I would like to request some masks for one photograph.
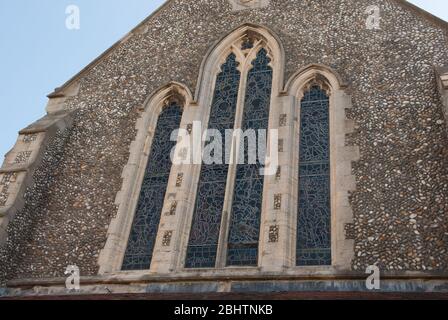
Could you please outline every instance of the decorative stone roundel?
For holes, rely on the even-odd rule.
[[[248,9],[261,8],[269,6],[270,0],[229,0],[232,5],[234,11],[238,11]]]

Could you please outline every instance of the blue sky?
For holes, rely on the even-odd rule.
[[[0,41],[2,45],[0,53],[0,165],[3,160],[2,156],[11,149],[17,138],[17,132],[44,115],[47,101],[46,95],[69,79],[128,32],[164,2],[162,0],[0,0]],[[417,0],[412,2],[448,21],[448,0]],[[81,26],[80,30],[68,30],[65,25],[66,15],[65,10],[68,5],[76,5],[80,8]]]

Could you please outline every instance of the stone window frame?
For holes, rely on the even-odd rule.
[[[185,114],[192,104],[193,98],[190,90],[182,84],[175,82],[171,82],[166,85],[158,89],[154,94],[147,98],[142,107],[139,111],[143,113],[136,123],[137,134],[135,139],[130,146],[130,156],[127,164],[122,171],[122,175],[123,181],[121,190],[117,193],[115,203],[119,209],[113,218],[108,228],[106,244],[100,253],[98,260],[99,270],[99,274],[116,273],[120,273],[133,223],[147,165],[159,115],[162,111],[164,106],[172,102],[177,102],[184,110],[181,122],[180,128],[184,128],[188,122],[188,118]],[[177,176],[182,170],[173,164],[171,171],[163,207],[162,214],[170,208],[172,201],[171,187],[176,185]],[[158,236],[164,232],[159,228]]]
[[[288,80],[285,91],[289,97],[294,97],[292,113],[294,124],[289,167],[292,171],[293,176],[290,194],[294,208],[294,213],[290,220],[292,234],[289,238],[293,240],[289,254],[289,266],[296,270],[323,271],[337,272],[338,271],[351,271],[351,263],[354,257],[354,239],[347,239],[345,230],[347,224],[353,223],[353,213],[349,201],[349,193],[356,190],[356,182],[355,177],[352,173],[352,163],[359,160],[360,154],[358,146],[346,146],[346,135],[354,131],[355,125],[353,121],[346,118],[346,110],[352,108],[351,96],[346,93],[347,86],[336,72],[324,65],[314,64],[301,69]],[[298,209],[299,165],[300,116],[300,105],[305,92],[314,84],[318,85],[329,95],[330,121],[330,148],[331,222],[331,242],[332,262],[331,266],[296,266],[296,245]]]
[[[269,129],[274,128],[278,122],[279,115],[274,111],[276,97],[282,92],[284,78],[284,50],[276,35],[266,28],[251,24],[247,24],[236,29],[210,49],[202,64],[198,84],[198,89],[195,97],[202,112],[203,116],[200,120],[204,125],[208,123],[217,75],[221,72],[220,68],[232,52],[239,64],[238,69],[241,73],[235,120],[235,129],[241,128],[245,101],[246,85],[249,71],[253,68],[252,64],[261,48],[267,50],[273,74],[269,120]],[[216,267],[208,270],[228,269],[257,269],[258,267],[226,267],[228,235],[230,226],[230,218],[236,174],[237,164],[229,165],[228,176],[221,223],[216,263]],[[198,270],[185,268],[185,263],[192,221],[194,213],[197,186],[200,173],[200,165],[193,174],[194,188],[189,190],[191,202],[186,214],[188,220],[183,231],[183,236],[180,240],[180,250],[177,255],[177,259],[167,268],[171,270],[181,270],[187,272],[194,272]],[[254,46],[245,54],[240,48],[246,38],[254,40]],[[266,192],[267,185],[266,180],[264,184],[262,221],[265,214]],[[231,154],[235,154],[239,149],[239,143],[233,143]],[[262,229],[260,225],[260,234]],[[206,268],[200,270],[207,270]]]
[[[448,66],[443,66],[445,67],[435,67],[436,78],[443,108],[443,112],[445,117],[445,122],[447,122],[448,124]]]
[[[186,86],[179,83],[172,82],[158,90],[144,103],[142,116],[137,123],[137,138],[130,146],[130,159],[123,171],[123,186],[116,199],[118,210],[109,227],[106,244],[99,257],[99,274],[120,274],[132,276],[143,276],[149,274],[175,274],[189,276],[223,275],[236,274],[255,275],[263,272],[296,276],[308,274],[335,274],[342,271],[350,271],[354,252],[354,241],[346,239],[344,227],[354,221],[348,198],[349,191],[355,190],[355,179],[351,173],[351,162],[359,160],[359,149],[355,146],[345,146],[345,135],[355,130],[353,122],[345,118],[345,109],[351,108],[351,97],[345,92],[346,86],[337,73],[324,65],[310,65],[300,70],[291,77],[284,87],[284,50],[277,36],[266,28],[246,23],[217,42],[208,52],[201,66],[197,88],[194,97]],[[120,271],[136,208],[158,114],[166,101],[173,97],[181,98],[184,111],[180,128],[186,128],[194,121],[208,124],[217,74],[230,53],[234,53],[240,63],[241,79],[238,102],[236,124],[241,122],[245,93],[245,83],[252,60],[242,55],[237,45],[248,36],[263,40],[257,44],[268,50],[273,70],[273,80],[268,130],[279,129],[279,139],[284,139],[285,152],[279,154],[280,175],[267,176],[264,180],[262,210],[260,230],[258,267],[225,267],[229,211],[223,210],[217,262],[216,268],[204,269],[186,269],[185,263],[200,173],[202,165],[173,165],[170,176],[163,211],[168,212],[174,200],[178,203],[176,215],[162,215],[150,269],[137,271]],[[297,213],[299,118],[298,109],[304,89],[312,81],[323,81],[330,91],[330,126],[332,178],[332,267],[299,267],[295,265]],[[272,225],[278,226],[279,234],[276,242],[269,241]],[[275,194],[282,195],[282,208],[274,211]],[[226,208],[230,208],[232,188],[227,182]],[[164,234],[171,232],[171,246],[164,246]],[[287,126],[279,126],[279,116],[287,114]],[[176,187],[178,173],[184,173],[184,180],[181,187]],[[257,47],[252,54],[259,52]]]

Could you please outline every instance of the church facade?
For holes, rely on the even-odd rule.
[[[0,172],[0,296],[87,294],[144,294],[157,296],[183,294],[241,294],[255,292],[272,296],[273,292],[380,293],[448,293],[448,24],[402,0],[299,0],[220,0],[206,1],[170,0],[81,72],[48,96],[47,115],[19,132],[17,143],[6,156]],[[219,153],[214,139],[202,134],[207,129],[223,136],[230,130],[245,131],[243,138],[231,140],[230,147]],[[267,144],[267,155],[253,150],[246,143],[253,132],[258,149]],[[199,141],[199,150],[190,144],[184,148],[180,139]],[[256,161],[228,161],[236,155],[246,160],[258,154]],[[208,162],[201,158],[207,149],[216,161]],[[71,291],[66,288],[78,278],[81,286]],[[382,283],[369,287],[367,277]]]

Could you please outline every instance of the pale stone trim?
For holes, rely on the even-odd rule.
[[[260,292],[272,294],[276,292],[306,292],[315,291],[338,292],[364,292],[368,291],[365,285],[367,275],[363,273],[334,273],[327,271],[305,271],[291,270],[280,273],[268,272],[261,272],[255,269],[249,270],[226,269],[222,270],[195,272],[185,272],[173,274],[148,274],[140,273],[81,277],[81,286],[80,291],[75,292],[67,290],[65,284],[67,278],[24,279],[7,282],[7,288],[0,292],[0,297],[14,297],[74,295],[89,295],[100,294],[107,295],[123,293],[139,293],[151,295],[156,298],[165,293],[170,295],[188,292],[192,294],[224,292],[232,292],[245,293],[254,292],[254,287]],[[400,273],[388,273],[381,276],[381,292],[418,293],[426,292],[431,293],[439,292],[448,293],[447,287],[448,275],[441,273],[404,272]],[[246,290],[242,291],[241,284],[245,285]]]
[[[448,124],[448,67],[445,67],[441,68],[436,68],[436,74],[439,91],[440,93],[443,106],[443,110],[445,118],[445,122],[447,122]]]
[[[14,174],[14,178],[5,185],[0,185],[4,197],[6,194],[6,202],[0,208],[0,246],[4,245],[7,237],[7,229],[8,225],[23,208],[25,204],[23,199],[26,189],[34,183],[33,178],[34,172],[40,164],[47,146],[58,131],[62,131],[72,126],[72,118],[69,112],[63,112],[46,116],[19,132],[19,136],[13,149],[5,155],[5,160],[0,170],[0,184],[4,179],[8,175]],[[16,161],[25,154],[26,156],[23,161]],[[33,136],[28,140],[29,135]]]
[[[220,67],[226,60],[229,54],[234,53],[239,64],[239,69],[241,73],[240,92],[235,123],[235,127],[239,127],[241,122],[245,91],[245,80],[252,61],[261,47],[266,48],[272,60],[271,64],[274,71],[273,92],[279,92],[283,85],[284,59],[283,49],[272,33],[265,29],[254,25],[244,25],[225,38],[209,51],[202,64],[196,93],[197,107],[183,116],[186,126],[194,121],[198,121],[205,127],[208,123],[217,75],[221,72]],[[162,216],[156,244],[153,255],[153,261],[151,267],[151,272],[158,273],[177,271],[184,268],[196,197],[201,165],[185,165],[174,168],[170,180],[167,194],[175,197],[178,202],[177,215]],[[228,215],[224,211],[218,251],[217,267],[224,267],[226,258],[225,253],[228,224]],[[245,54],[240,49],[243,39],[248,36],[252,36],[256,39],[254,48]],[[167,231],[173,231],[171,246],[162,246],[163,234]],[[177,176],[180,172],[184,173],[184,180],[181,188],[175,188]],[[227,204],[232,194],[231,190],[233,183],[228,183],[226,194]],[[233,177],[232,168],[230,168],[228,177]],[[165,202],[165,206],[170,205]]]
[[[288,158],[294,162],[289,164],[294,176],[290,190],[290,197],[293,206],[297,207],[298,186],[298,168],[300,125],[300,103],[307,86],[314,82],[320,83],[330,96],[330,141],[331,163],[331,198],[332,220],[332,264],[331,269],[340,270],[350,270],[352,260],[354,256],[354,241],[346,239],[345,232],[345,225],[353,222],[353,213],[348,201],[348,193],[356,189],[355,177],[351,173],[352,162],[359,160],[360,155],[358,146],[345,146],[345,135],[354,131],[354,122],[346,118],[346,109],[351,108],[351,97],[344,92],[345,85],[334,71],[324,65],[310,65],[297,72],[288,82],[285,89],[287,95],[295,97],[295,107],[290,116],[294,117],[294,132],[291,149],[293,154]],[[297,208],[293,210],[295,218],[284,224],[290,223],[288,230],[291,234],[287,237],[294,240],[294,248],[296,238]],[[295,250],[293,250],[287,260],[291,267],[295,267]],[[304,270],[308,267],[299,267]]]
[[[241,57],[240,50],[235,50],[235,45],[243,40],[245,36],[253,33],[259,36],[267,46],[268,52],[271,58],[276,58],[271,62],[273,70],[278,70],[278,77],[274,80],[278,87],[282,88],[284,83],[284,76],[285,52],[282,44],[278,36],[268,28],[250,23],[248,23],[235,29],[228,35],[219,40],[214,46],[210,48],[201,65],[198,81],[198,86],[195,95],[195,100],[199,103],[206,103],[208,98],[210,100],[210,93],[213,92],[214,84],[217,72],[216,71],[223,64],[230,53],[236,53],[238,61],[242,61],[246,58]]]
[[[230,53],[234,53],[237,59],[241,76],[235,121],[235,128],[240,128],[245,101],[247,75],[258,52],[262,48],[266,49],[271,60],[271,66],[273,70],[273,79],[271,101],[271,110],[274,110],[275,97],[279,94],[283,86],[284,64],[284,51],[281,44],[273,33],[265,28],[251,24],[247,24],[238,28],[210,49],[202,64],[196,94],[199,108],[196,120],[208,125],[208,122],[217,74],[220,72],[220,67],[226,60]],[[190,186],[187,190],[186,198],[184,215],[188,218],[182,223],[179,245],[173,257],[174,262],[169,264],[169,270],[183,270],[184,268],[195,203],[200,171],[200,166],[196,165],[191,168],[191,176]],[[236,165],[230,165],[226,187],[226,193],[221,225],[216,266],[218,268],[224,268],[226,264],[227,242],[229,227],[229,217],[233,195]],[[254,38],[254,46],[246,55],[240,50],[242,42],[247,37]],[[236,143],[232,148],[234,152],[240,148]],[[270,123],[276,122],[271,111]],[[157,270],[163,271],[167,269],[166,266]]]
[[[172,82],[161,88],[146,100],[142,107],[143,114],[138,120],[136,124],[137,134],[136,139],[130,144],[130,156],[127,164],[122,171],[122,175],[123,181],[121,190],[117,194],[115,203],[118,207],[118,211],[116,215],[112,220],[109,227],[105,247],[101,250],[98,261],[100,274],[115,272],[119,272],[122,264],[136,209],[148,159],[159,115],[165,105],[173,100],[178,101],[184,108],[184,112],[181,127],[185,124],[185,121],[188,117],[189,107],[193,104],[191,92],[187,87],[179,83]],[[169,185],[172,185],[173,175],[175,170],[172,169]],[[159,230],[159,235],[163,230],[163,215]],[[167,198],[169,198],[171,191],[167,189]],[[174,176],[174,182],[177,178],[177,171]],[[166,199],[164,209],[166,206],[169,199]]]
[[[172,273],[149,274],[145,271],[131,272],[122,272],[118,274],[110,274],[91,276],[81,276],[81,285],[96,285],[112,283],[118,284],[143,283],[159,283],[166,284],[181,281],[189,282],[202,281],[242,281],[265,280],[283,281],[288,280],[321,280],[340,279],[344,280],[353,279],[361,279],[364,283],[369,274],[363,272],[347,271],[344,272],[317,267],[313,269],[292,269],[280,272],[264,272],[257,268],[244,269],[240,268],[233,268],[206,270],[202,269],[188,270]],[[433,273],[413,271],[403,271],[399,272],[384,272],[381,279],[422,280],[427,280],[434,279],[448,281],[448,274],[445,272],[433,272]],[[65,287],[66,277],[51,277],[47,278],[38,278],[18,279],[12,280],[7,282],[7,287],[10,288],[40,286],[56,286],[59,284]]]
[[[280,95],[279,90],[277,94],[272,95],[270,118],[269,129],[278,129],[278,138],[283,140],[284,147],[284,151],[278,153],[278,164],[281,169],[279,178],[275,175],[271,176],[265,176],[263,211],[261,219],[260,233],[259,264],[264,272],[283,272],[292,266],[291,256],[295,247],[294,237],[292,228],[293,224],[293,220],[296,215],[294,203],[294,196],[290,190],[297,179],[295,179],[291,169],[293,142],[295,110],[295,100],[292,96]],[[278,226],[279,230],[278,242],[269,242],[269,231],[273,225]],[[275,207],[275,195],[281,195],[282,200],[281,207],[278,211]],[[282,114],[287,116],[287,122],[285,126],[279,127],[279,118]]]
[[[124,255],[145,170],[151,142],[160,108],[173,91],[178,91],[185,101],[185,108],[181,128],[190,128],[192,121],[202,122],[204,131],[208,122],[217,74],[230,53],[234,53],[240,65],[241,79],[234,128],[240,128],[243,114],[247,74],[257,53],[262,47],[267,49],[272,61],[273,75],[269,129],[279,129],[279,138],[284,141],[284,152],[279,154],[280,176],[265,176],[259,246],[259,267],[226,268],[227,241],[235,175],[236,165],[230,165],[220,235],[216,267],[209,272],[240,270],[259,272],[283,272],[289,270],[296,270],[295,261],[297,205],[299,113],[300,94],[311,80],[321,77],[329,87],[331,110],[332,181],[339,187],[333,186],[332,201],[333,220],[332,225],[333,266],[300,268],[297,272],[315,272],[321,270],[332,273],[342,270],[349,270],[354,248],[353,240],[345,240],[345,224],[353,221],[348,199],[348,191],[355,189],[355,182],[351,172],[351,161],[357,160],[359,153],[356,147],[345,147],[345,134],[353,130],[354,124],[345,118],[345,109],[350,107],[350,99],[343,91],[343,83],[334,72],[324,66],[315,65],[305,68],[294,75],[283,90],[284,55],[281,46],[272,35],[263,36],[267,31],[261,28],[245,25],[227,37],[210,52],[204,61],[196,94],[199,101],[194,102],[188,89],[178,84],[171,84],[161,89],[145,103],[145,111],[137,124],[138,134],[131,146],[129,163],[123,170],[123,186],[117,197],[118,213],[111,223],[105,248],[101,252],[99,260],[100,273],[123,273],[120,269]],[[131,274],[163,274],[185,272],[194,274],[200,272],[184,268],[196,197],[201,165],[179,165],[172,168],[150,270],[136,271]],[[249,35],[257,40],[253,49],[243,53],[239,48],[244,38]],[[279,232],[276,241],[270,241],[269,232],[274,229]],[[281,207],[274,208],[275,195],[281,198]],[[175,214],[170,213],[173,203],[177,203]],[[178,175],[183,174],[182,185],[178,185]],[[281,116],[287,120],[280,126],[279,120]],[[233,148],[235,153],[240,149],[236,143]],[[166,241],[168,234],[171,241]]]
[[[235,129],[241,129],[242,125],[247,85],[247,79],[249,71],[253,68],[252,63],[261,49],[266,49],[271,60],[270,65],[273,71],[273,75],[269,117],[269,129],[275,121],[276,114],[273,107],[275,98],[280,94],[281,88],[284,60],[282,60],[282,52],[281,47],[277,42],[275,38],[271,38],[270,42],[258,41],[250,51],[245,60],[243,66],[243,71],[241,77],[235,124]],[[230,223],[236,177],[236,173],[238,165],[236,163],[229,166],[229,172],[226,187],[226,194],[224,204],[223,213],[217,259],[216,268],[226,268],[228,246],[228,237],[230,229]],[[237,140],[233,145],[231,154],[238,159],[238,155],[241,141]],[[262,214],[266,210],[264,205],[262,205]],[[265,177],[264,185],[268,184]],[[266,197],[266,192],[263,192],[263,197]],[[261,202],[265,204],[265,198]],[[259,257],[259,262],[262,260]],[[261,256],[261,249],[259,251]]]
[[[270,2],[270,0],[228,0],[231,4],[234,11],[246,10],[251,9],[260,9],[269,6]]]
[[[48,114],[56,114],[60,112],[66,112],[66,101],[70,98],[78,95],[80,90],[80,84],[77,80],[68,86],[61,90],[56,94],[51,95],[47,105],[46,110]]]

